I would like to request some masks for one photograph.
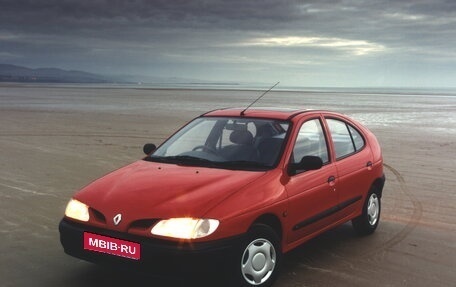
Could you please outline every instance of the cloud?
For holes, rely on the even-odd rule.
[[[275,71],[293,70],[293,75],[299,75],[299,69],[308,69],[311,65],[315,74],[333,76],[328,71],[350,74],[356,70],[363,70],[358,75],[364,77],[364,71],[386,71],[400,79],[408,67],[415,76],[417,65],[437,72],[444,63],[446,71],[456,68],[455,46],[456,42],[456,1],[436,0],[395,1],[381,0],[318,0],[296,1],[259,0],[255,1],[235,0],[175,0],[93,0],[89,1],[71,0],[0,0],[0,60],[34,66],[53,66],[87,70],[95,72],[132,71],[139,73],[178,75],[199,69],[201,76],[210,78],[243,77],[243,71],[250,71],[254,65],[256,70],[268,71],[270,78],[276,78]],[[402,68],[396,74],[388,66],[391,62]]]
[[[360,56],[383,51],[386,49],[384,45],[369,42],[364,40],[354,40],[338,38],[311,37],[287,36],[283,37],[276,37],[260,38],[254,39],[246,43],[242,43],[241,45],[250,46],[273,47],[312,47],[332,49],[345,51],[355,55]]]
[[[385,17],[390,18],[394,20],[405,21],[421,21],[426,19],[429,18],[425,15],[410,14],[402,13],[394,12],[396,13],[384,13]]]

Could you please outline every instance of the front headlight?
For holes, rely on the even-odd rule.
[[[204,219],[182,218],[171,218],[173,219],[161,220],[152,228],[151,233],[155,235],[177,238],[184,239],[192,239],[201,238],[209,235],[213,233],[217,228],[219,224],[219,221],[214,219]]]
[[[65,215],[70,218],[86,222],[89,220],[89,207],[85,204],[77,200],[73,199],[71,199],[68,203],[65,211]]]

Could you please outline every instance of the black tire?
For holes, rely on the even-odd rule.
[[[238,251],[235,269],[234,279],[235,283],[231,286],[256,287],[264,287],[271,286],[277,278],[280,269],[282,256],[280,240],[277,234],[270,226],[263,224],[255,224],[250,229],[246,238],[241,245]]]
[[[368,193],[365,201],[363,206],[363,210],[362,214],[358,217],[352,220],[352,225],[357,234],[362,235],[362,236],[372,234],[376,230],[380,220],[381,206],[381,201],[379,189],[373,186]]]

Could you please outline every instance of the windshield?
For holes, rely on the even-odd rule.
[[[287,121],[247,118],[207,117],[200,117],[191,122],[170,138],[145,160],[152,161],[203,166],[232,169],[265,170],[272,168],[277,164],[289,125]]]

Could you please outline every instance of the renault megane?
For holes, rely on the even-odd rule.
[[[222,109],[206,113],[191,121],[159,146],[148,144],[144,145],[145,158],[117,170],[93,182],[75,194],[69,202],[59,227],[61,242],[66,253],[96,263],[130,266],[147,271],[165,274],[198,270],[202,272],[222,271],[229,273],[233,282],[231,286],[270,286],[277,277],[283,254],[327,230],[351,220],[356,233],[365,235],[373,233],[379,224],[382,192],[385,180],[380,146],[376,138],[366,127],[344,115],[328,111],[258,108],[246,109]]]

